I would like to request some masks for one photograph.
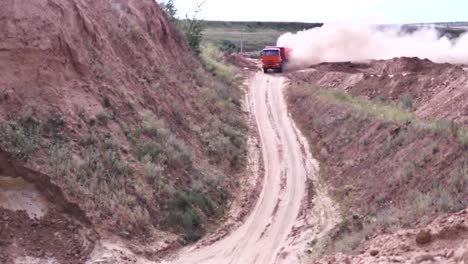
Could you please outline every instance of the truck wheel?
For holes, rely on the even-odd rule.
[[[268,72],[268,69],[264,68],[263,70],[265,74]]]
[[[283,71],[283,66],[281,66],[278,70],[279,73],[282,73]]]

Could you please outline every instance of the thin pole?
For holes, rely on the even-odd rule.
[[[242,29],[241,34],[241,54],[243,54],[243,35],[244,29]]]

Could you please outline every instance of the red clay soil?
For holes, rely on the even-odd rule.
[[[240,69],[252,71],[257,71],[259,68],[255,61],[249,59],[239,54],[235,53],[226,53],[224,57],[226,62],[236,66],[240,68]]]
[[[455,264],[468,262],[468,211],[465,210],[455,214],[438,218],[428,225],[418,229],[407,229],[392,233],[381,234],[372,239],[370,243],[364,247],[360,249],[358,254],[354,255],[349,255],[339,254],[332,256],[326,256],[312,263],[318,264],[339,263],[367,264],[380,263],[446,263]]]
[[[50,200],[59,206],[62,216],[54,215],[38,224],[39,229],[24,227],[31,223],[26,219],[5,230],[15,236],[2,237],[1,251],[3,259],[10,260],[18,251],[25,255],[37,256],[36,249],[26,245],[9,255],[4,246],[10,247],[15,241],[30,239],[24,234],[37,230],[36,240],[47,241],[56,233],[60,234],[75,230],[74,226],[67,227],[71,220],[61,220],[65,225],[50,226],[51,220],[73,218],[83,224],[90,222],[96,229],[106,229],[115,234],[144,241],[154,239],[146,226],[167,229],[168,202],[177,190],[191,189],[201,185],[204,193],[217,204],[224,189],[232,188],[234,179],[241,168],[233,166],[230,159],[213,161],[210,147],[201,141],[203,129],[212,132],[207,140],[214,139],[215,129],[209,130],[211,124],[226,124],[236,118],[220,118],[222,110],[210,89],[217,86],[213,77],[207,73],[192,53],[183,36],[170,21],[154,0],[132,0],[100,1],[48,0],[28,1],[5,0],[0,10],[0,121],[4,134],[0,134],[0,148],[18,161],[25,171],[9,176],[24,177],[46,193],[52,186],[63,193]],[[141,142],[153,140],[152,136],[140,132],[145,112],[164,122],[166,128],[156,131],[170,131],[166,141],[175,142],[172,146],[176,162],[164,166],[163,181],[166,188],[151,188],[152,180],[145,175],[144,165],[136,155]],[[52,176],[55,172],[65,168],[71,171],[66,160],[61,162],[60,157],[72,157],[78,165],[89,159],[90,145],[102,147],[96,153],[111,153],[109,162],[103,165],[119,170],[124,176],[119,178],[114,172],[107,173],[109,178],[87,179],[87,184],[79,183],[78,176]],[[89,252],[88,248],[78,247],[71,236],[64,236],[51,252],[66,263],[80,262]],[[67,145],[67,153],[56,157],[63,167],[52,167],[52,147]],[[9,219],[0,219],[0,227],[9,226],[10,221],[25,214],[2,211]],[[96,191],[95,181],[112,186],[105,190],[113,200],[99,199],[105,192]],[[16,147],[24,142],[36,145],[28,157]],[[232,135],[222,142],[238,139],[235,131],[223,126]],[[36,124],[42,124],[42,129],[33,139],[31,135]],[[179,156],[185,151],[191,153],[191,160],[181,163],[186,156]],[[173,239],[168,239],[169,248],[179,243]],[[33,140],[21,141],[20,132]],[[85,212],[78,219],[72,212]],[[80,250],[67,255],[69,250],[76,247]],[[30,130],[23,129],[20,125],[31,126]],[[50,252],[42,248],[38,251],[45,253]],[[217,219],[207,219],[210,224]],[[158,144],[166,144],[159,138]],[[73,210],[66,211],[71,204]],[[58,254],[60,246],[64,252]],[[140,142],[133,142],[137,136]],[[119,187],[112,187],[116,181]]]
[[[28,256],[35,258],[53,258],[60,263],[83,263],[94,248],[94,244],[98,237],[93,230],[85,227],[80,222],[65,216],[61,213],[51,209],[42,219],[30,219],[25,211],[14,212],[0,208],[0,262],[6,264],[15,263],[16,257]]]
[[[362,112],[342,102],[331,101],[317,92],[318,86],[322,89],[337,89],[365,98],[399,102],[404,95],[411,94],[416,102],[417,116],[431,120],[444,118],[464,124],[468,122],[466,95],[468,96],[467,75],[461,66],[433,63],[429,61],[410,58],[402,58],[386,61],[375,61],[367,64],[341,63],[330,63],[317,65],[310,69],[289,74],[291,84],[287,92],[288,105],[292,115],[311,144],[314,157],[321,162],[322,179],[330,185],[333,196],[342,205],[344,222],[330,234],[332,240],[341,239],[355,232],[363,232],[363,225],[374,225],[376,221],[387,221],[389,231],[384,223],[371,233],[372,239],[380,232],[388,232],[398,226],[423,227],[437,216],[463,209],[468,205],[467,174],[467,148],[454,137],[426,129],[420,129],[410,123],[402,124],[380,119],[369,113]],[[414,239],[414,234],[405,238],[395,234],[387,236],[381,236],[371,242],[357,241],[360,246],[349,256],[340,254],[325,258],[320,263],[375,263],[379,260],[390,261],[377,256],[405,256],[401,262],[406,263],[424,250],[412,250],[406,255],[397,250],[399,243],[390,241]],[[466,242],[466,212],[456,216],[464,221],[464,233],[453,235],[441,250],[455,248],[450,246],[460,241]],[[430,199],[423,213],[418,212],[420,197]],[[378,251],[377,255],[370,256],[370,250]],[[354,254],[364,254],[354,258]],[[392,240],[389,236],[399,237]],[[389,243],[383,243],[387,238]]]
[[[446,137],[430,131],[415,130],[411,125],[401,125],[383,120],[378,120],[370,115],[357,112],[349,106],[331,103],[318,97],[297,95],[293,86],[289,91],[288,100],[292,114],[314,147],[314,156],[321,161],[324,179],[334,188],[335,195],[348,201],[357,214],[366,215],[370,212],[374,212],[392,205],[397,205],[413,199],[418,192],[426,193],[438,185],[447,185],[452,171],[463,165],[465,149],[454,138]],[[468,190],[464,190],[460,199],[468,202]]]
[[[468,105],[465,100],[468,95],[468,74],[462,65],[440,64],[416,58],[396,58],[391,60],[374,61],[367,63],[353,63],[349,62],[339,63],[325,63],[314,66],[309,70],[293,73],[294,79],[303,80],[314,85],[345,90],[354,95],[364,96],[372,99],[376,98],[394,101],[398,101],[407,94],[413,97],[418,116],[422,118],[433,119],[443,119],[452,120],[462,124],[468,125]]]
[[[3,3],[0,15],[0,59],[0,84],[4,98],[0,106],[0,120],[7,120],[15,116],[20,116],[30,109],[36,116],[46,116],[55,112],[65,114],[67,124],[81,134],[87,127],[79,128],[80,120],[76,112],[78,107],[84,110],[83,115],[93,117],[105,109],[102,103],[105,96],[109,97],[112,104],[118,106],[122,115],[134,115],[126,104],[128,100],[133,99],[137,105],[142,104],[167,115],[173,114],[170,110],[170,102],[156,101],[164,95],[182,101],[192,95],[183,93],[178,89],[173,89],[179,80],[193,80],[194,74],[191,69],[197,64],[180,34],[167,20],[161,10],[153,1],[116,1],[112,3],[97,1],[78,2],[74,1],[7,1]],[[161,92],[151,91],[151,85],[161,84]]]

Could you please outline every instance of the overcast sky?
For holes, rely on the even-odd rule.
[[[468,21],[468,0],[207,0],[199,17],[208,20],[245,21],[288,21],[311,22],[324,22],[341,19],[356,19],[363,20],[373,23],[403,23],[436,22]],[[179,16],[183,17],[187,14],[192,14],[202,0],[175,0],[176,7],[179,11]]]

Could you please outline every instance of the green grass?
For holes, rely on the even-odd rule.
[[[266,46],[272,46],[276,45],[278,39],[284,32],[272,30],[266,30],[262,32],[252,32],[232,31],[228,31],[221,29],[206,29],[203,35],[203,39],[204,43],[211,43],[219,47],[223,47],[227,43],[234,45],[234,51],[240,51],[241,45],[241,37],[243,40],[243,51],[248,52],[256,52],[261,50]]]
[[[215,76],[219,81],[214,84],[212,89],[206,88],[199,99],[201,105],[216,105],[216,111],[221,112],[220,117],[222,121],[213,120],[204,126],[196,129],[202,143],[208,148],[212,163],[219,164],[227,160],[232,168],[239,169],[244,167],[247,161],[246,155],[247,127],[242,115],[234,115],[231,113],[239,113],[241,106],[242,96],[242,92],[239,88],[242,82],[243,78],[234,67],[226,64],[222,53],[214,44],[209,44],[202,49],[201,58],[205,68]]]
[[[41,132],[43,126],[41,122],[33,117],[29,113],[25,113],[23,116],[16,121],[8,121],[0,124],[0,144],[4,147],[6,147],[13,151],[17,158],[25,160],[29,159],[32,154],[36,151],[39,146],[41,142]]]
[[[235,30],[239,31],[243,29],[248,32],[261,32],[265,30],[290,31],[298,31],[309,28],[317,27],[322,25],[322,23],[313,23],[291,22],[263,22],[257,21],[243,22],[221,21],[205,21],[206,28],[219,29],[228,29]]]
[[[236,80],[236,75],[235,71],[233,67],[228,65],[223,62],[223,54],[217,47],[212,44],[207,44],[202,50],[201,55],[201,59],[208,71],[212,72],[215,76],[219,78],[224,82],[230,84],[234,83]]]
[[[211,216],[214,214],[214,206],[212,201],[205,195],[201,193],[192,191],[180,191],[175,194],[174,199],[169,204],[169,223],[172,228],[179,231],[184,232],[186,241],[197,241],[204,233],[203,225],[204,221],[197,211],[198,208],[203,211],[204,215]]]
[[[318,90],[318,95],[321,97],[336,103],[344,103],[349,105],[356,109],[356,110],[376,115],[378,118],[399,123],[411,122],[416,120],[416,115],[412,112],[403,109],[396,105],[376,102],[361,98],[353,96],[341,91],[331,90]]]
[[[205,29],[203,32],[203,43],[211,43],[219,47],[226,46],[226,42],[234,45],[236,51],[240,50],[241,44],[241,37],[244,41],[244,52],[254,52],[262,50],[266,46],[276,45],[278,37],[287,32],[295,32],[320,26],[322,24],[314,23],[277,22],[233,22],[205,21]]]
[[[358,111],[371,114],[382,120],[394,122],[400,124],[410,123],[417,129],[427,130],[446,136],[456,138],[462,146],[468,146],[468,129],[452,121],[442,119],[436,120],[419,120],[414,112],[409,109],[406,105],[401,106],[394,103],[385,103],[377,101],[371,101],[364,98],[356,97],[342,91],[314,88],[304,86],[299,88],[298,94],[306,95],[316,92],[318,96],[333,103],[337,103],[349,105]]]

